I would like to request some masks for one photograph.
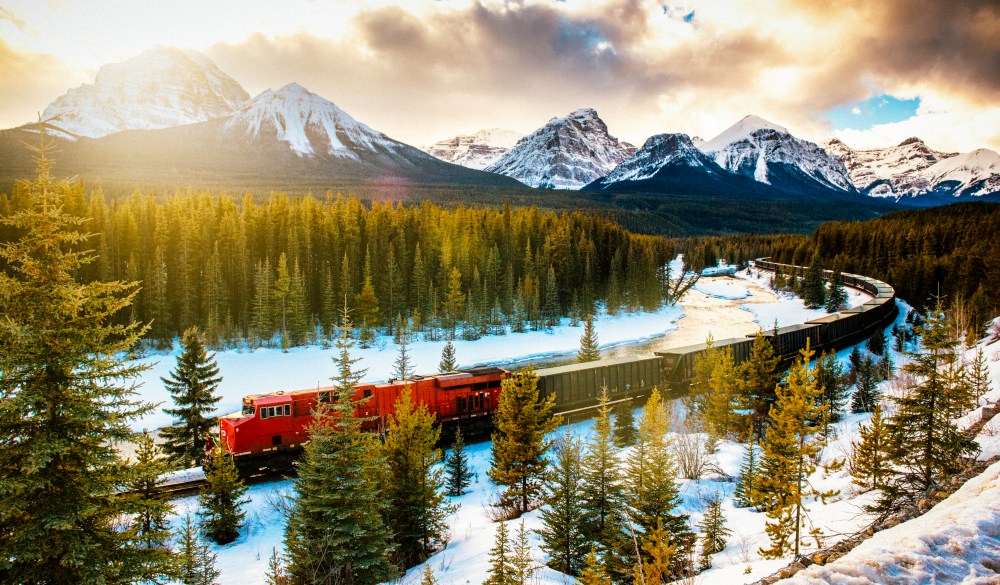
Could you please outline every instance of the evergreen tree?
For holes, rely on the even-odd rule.
[[[722,497],[717,493],[709,498],[702,521],[698,524],[701,534],[701,549],[700,570],[706,570],[711,568],[711,556],[725,549],[727,539],[733,532],[725,525],[725,517],[722,510]]]
[[[606,553],[616,541],[621,530],[621,523],[618,519],[618,511],[624,500],[623,493],[623,475],[617,455],[618,451],[614,444],[611,436],[610,411],[606,389],[602,389],[593,434],[588,442],[586,452],[582,459],[581,469],[583,481],[583,492],[580,501],[584,511],[583,532],[590,542],[599,543]]]
[[[449,339],[454,339],[457,325],[464,311],[466,296],[462,288],[462,275],[457,267],[452,267],[448,277],[448,288],[443,306],[444,314],[444,326],[449,332]]]
[[[290,346],[287,322],[288,304],[291,287],[291,278],[287,264],[287,259],[285,253],[281,253],[279,257],[276,277],[272,294],[275,304],[274,314],[279,315],[281,336],[281,346],[283,351],[287,351],[288,347]]]
[[[550,327],[558,325],[561,313],[557,280],[554,268],[550,265],[547,273],[544,297],[544,301],[542,305],[542,312],[545,318],[546,326]]]
[[[217,555],[213,553],[208,543],[201,538],[196,525],[189,514],[184,517],[177,540],[178,549],[176,575],[179,582],[185,585],[216,585],[221,574],[215,566]]]
[[[511,563],[513,582],[517,585],[527,585],[531,580],[538,567],[531,553],[531,549],[523,519],[519,525],[513,544]]]
[[[133,531],[135,539],[156,558],[156,562],[165,565],[170,563],[172,555],[168,545],[170,534],[166,517],[173,510],[160,486],[160,477],[169,471],[169,465],[160,455],[152,438],[146,431],[137,437],[136,461],[133,470],[133,476],[128,486],[130,512],[134,515],[129,530]]]
[[[706,339],[706,349],[694,356],[692,367],[692,375],[688,393],[683,400],[689,411],[699,416],[704,415],[708,398],[711,394],[711,382],[713,373],[719,357],[719,348],[715,347],[713,335],[709,334]]]
[[[438,585],[438,582],[434,575],[433,569],[430,564],[427,564],[422,574],[421,581],[420,585]]]
[[[874,355],[880,355],[885,351],[886,345],[886,339],[884,330],[881,328],[877,328],[866,342],[866,347],[869,352]]]
[[[843,368],[837,359],[835,352],[824,352],[816,364],[815,373],[816,382],[821,391],[820,404],[826,407],[825,416],[822,422],[822,436],[829,437],[829,424],[840,422],[843,418],[843,410],[850,396],[849,387]]]
[[[886,478],[890,473],[886,450],[887,435],[885,421],[882,416],[882,410],[880,405],[875,405],[870,423],[859,425],[859,441],[852,441],[852,454],[850,460],[850,471],[855,484],[869,490],[883,488]]]
[[[217,421],[211,414],[221,397],[214,394],[222,379],[214,355],[207,354],[197,328],[193,327],[186,330],[181,340],[181,354],[177,359],[177,364],[167,378],[160,378],[171,394],[176,408],[163,410],[181,423],[177,426],[166,427],[160,431],[164,440],[164,449],[170,458],[185,468],[197,465],[205,456],[205,439],[212,431]]]
[[[823,307],[826,302],[826,288],[822,277],[823,271],[818,253],[812,257],[812,258],[804,276],[802,284],[802,294],[805,305],[809,308],[816,308]]]
[[[408,348],[409,342],[409,335],[404,324],[397,332],[398,339],[398,352],[396,360],[394,362],[393,377],[401,381],[411,378],[414,374],[414,370],[410,360]]]
[[[629,399],[619,403],[615,410],[615,415],[613,432],[615,447],[624,448],[635,444],[638,436],[638,432],[635,425],[633,407]]]
[[[448,340],[443,348],[441,360],[439,364],[439,372],[449,372],[456,371],[458,368],[454,346],[451,340]]]
[[[857,372],[859,372],[863,365],[864,359],[864,355],[863,355],[859,345],[854,345],[848,357],[849,362],[848,379],[848,384],[856,384],[857,380]]]
[[[835,269],[831,278],[825,306],[825,310],[829,313],[834,313],[840,311],[846,305],[848,298],[843,282],[843,277],[839,269]]]
[[[581,505],[583,490],[580,441],[568,433],[560,436],[555,442],[553,448],[553,462],[545,477],[544,507],[541,514],[543,528],[538,531],[542,539],[542,549],[550,555],[549,566],[558,571],[575,576],[582,568],[586,539],[582,532],[583,512]]]
[[[445,483],[447,496],[459,496],[464,494],[466,489],[471,482],[471,471],[465,449],[464,441],[459,427],[455,432],[455,437],[452,448],[445,461],[445,469],[446,479]]]
[[[495,484],[506,487],[501,501],[519,515],[527,511],[541,493],[541,478],[546,466],[545,454],[552,442],[545,436],[559,425],[559,418],[552,415],[556,397],[551,394],[543,400],[539,399],[537,384],[538,379],[534,369],[529,367],[502,381],[502,389],[497,410],[494,416],[494,432],[492,436],[492,465],[487,474]]]
[[[205,533],[210,539],[219,544],[228,544],[238,537],[240,527],[246,513],[241,509],[249,500],[244,498],[247,488],[239,476],[232,456],[217,446],[214,450],[210,461],[205,470],[206,480],[199,492],[199,503],[202,509],[202,527]]]
[[[265,574],[265,583],[268,585],[291,585],[291,579],[285,568],[284,561],[275,548],[272,548],[272,553],[268,561],[268,568]]]
[[[359,341],[362,348],[370,347],[375,339],[375,329],[379,322],[380,310],[379,301],[376,295],[372,281],[370,254],[366,253],[363,281],[361,290],[357,295],[355,299],[356,312],[360,323]]]
[[[750,357],[737,368],[737,403],[741,409],[749,411],[748,430],[758,437],[762,437],[770,409],[776,398],[775,389],[780,378],[778,370],[779,357],[771,343],[762,332],[758,332],[752,345]]]
[[[640,556],[640,560],[636,567],[634,585],[661,585],[674,580],[675,574],[673,558],[677,552],[677,545],[672,543],[668,531],[664,530],[658,521],[656,526],[646,532],[641,539],[641,549],[644,554]]]
[[[789,371],[786,381],[779,387],[763,445],[761,471],[755,491],[760,493],[770,521],[764,526],[771,542],[770,548],[759,550],[766,558],[778,558],[791,551],[798,556],[803,537],[802,532],[808,520],[808,511],[805,506],[806,498],[815,496],[824,499],[835,494],[818,490],[808,481],[816,466],[816,461],[822,447],[821,441],[814,436],[817,430],[812,421],[822,420],[824,407],[818,403],[820,392],[809,366],[812,355],[807,339],[806,347],[800,351],[801,357]],[[814,529],[809,532],[818,539],[819,529]]]
[[[737,386],[737,370],[733,360],[732,347],[726,347],[715,351],[714,363],[709,381],[710,392],[704,402],[704,419],[709,431],[710,438],[714,440],[727,437],[735,428],[735,418],[733,412]]]
[[[580,348],[577,355],[578,362],[585,362],[596,361],[600,359],[600,354],[598,338],[593,323],[593,318],[592,314],[588,313],[586,319],[583,334],[580,339]]]
[[[23,205],[0,218],[0,229],[6,229],[13,239],[0,246],[0,376],[0,552],[0,573],[6,582],[62,584],[146,581],[158,579],[168,570],[128,531],[116,530],[115,521],[128,505],[125,499],[113,496],[132,474],[129,464],[121,459],[115,445],[133,438],[129,425],[152,408],[138,402],[131,381],[146,368],[126,360],[145,329],[126,317],[136,294],[136,283],[114,282],[79,283],[74,276],[95,260],[89,234],[78,231],[85,220],[71,215],[64,204],[73,197],[82,197],[82,185],[53,181],[45,143],[35,150],[38,169],[37,179],[16,183],[14,193]]]
[[[506,522],[502,519],[498,524],[493,548],[489,551],[490,567],[487,580],[482,585],[516,585],[512,563],[510,546]]]
[[[958,428],[954,421],[973,405],[972,391],[965,378],[962,364],[956,351],[956,344],[938,300],[937,307],[928,313],[925,323],[920,329],[923,351],[910,355],[911,360],[903,369],[913,375],[914,383],[903,396],[892,397],[897,406],[897,413],[887,424],[888,437],[887,450],[895,471],[883,491],[884,497],[880,503],[882,510],[891,509],[900,498],[921,496],[930,492],[942,477],[962,469],[965,460],[975,454],[978,448],[972,438]]]
[[[423,403],[414,406],[410,386],[406,385],[397,400],[386,435],[384,447],[387,468],[385,495],[389,516],[385,522],[393,531],[397,556],[406,568],[424,561],[441,541],[446,530],[445,517],[455,510],[445,503],[443,491],[444,483],[443,470],[437,465],[441,460],[441,453],[435,446],[440,436],[440,430],[434,426],[434,417]]]
[[[878,391],[878,373],[876,363],[869,353],[862,359],[860,368],[855,372],[856,390],[852,398],[851,405],[852,412],[859,413],[872,412],[874,408],[879,402],[881,397]]]
[[[989,371],[985,356],[981,346],[977,348],[976,355],[968,368],[968,381],[973,395],[977,404],[985,394],[989,391]]]
[[[298,464],[298,480],[295,485],[296,497],[285,529],[285,546],[290,563],[288,570],[293,584],[370,585],[394,578],[396,570],[389,561],[390,535],[382,518],[387,504],[379,496],[380,479],[386,468],[378,438],[361,430],[363,419],[356,416],[356,410],[365,399],[355,400],[353,391],[365,372],[354,368],[357,361],[349,355],[354,343],[348,336],[351,326],[345,306],[337,346],[334,400],[332,405],[318,404],[310,429],[310,437]]]
[[[301,345],[309,342],[310,334],[310,322],[308,302],[302,273],[297,258],[293,265],[287,299],[287,323],[290,339],[292,345]]]
[[[757,502],[754,496],[760,475],[759,452],[756,438],[751,436],[747,441],[744,455],[734,491],[733,503],[736,508],[755,506]]]
[[[581,585],[612,585],[612,581],[598,559],[595,549],[592,547],[585,558],[584,567],[578,579]]]

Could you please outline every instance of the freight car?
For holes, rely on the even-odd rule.
[[[693,374],[694,359],[707,349],[702,343],[644,355],[538,369],[538,388],[542,397],[554,395],[557,413],[569,418],[585,416],[597,405],[602,388],[607,388],[612,403],[642,400],[655,386],[673,395],[682,395],[687,389]],[[233,455],[242,473],[251,474],[258,470],[288,470],[308,439],[306,430],[317,400],[328,401],[332,398],[332,387],[245,396],[243,411],[220,417],[220,438],[222,446]],[[842,279],[846,286],[866,292],[874,297],[860,306],[795,325],[763,331],[787,366],[807,342],[818,351],[840,349],[863,340],[879,328],[888,326],[898,314],[893,288],[885,283],[859,275],[845,274]],[[492,414],[497,408],[502,380],[511,374],[505,370],[494,367],[482,367],[455,372],[410,378],[413,400],[425,404],[442,425],[459,425],[471,432],[490,428]],[[354,399],[368,399],[358,410],[357,415],[369,417],[368,430],[378,430],[384,427],[404,386],[402,380],[384,383],[358,385]],[[715,341],[715,347],[731,347],[736,364],[748,359],[754,336],[747,336]],[[772,271],[779,269],[787,273],[804,273],[805,267],[778,264],[761,259],[753,263],[757,269]],[[828,279],[833,273],[825,270],[824,277]]]

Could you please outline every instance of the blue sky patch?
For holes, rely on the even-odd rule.
[[[868,99],[850,104],[836,107],[828,112],[825,117],[839,130],[851,129],[858,130],[866,130],[875,125],[897,122],[905,120],[915,115],[920,105],[920,97],[906,100],[899,99],[887,94]]]

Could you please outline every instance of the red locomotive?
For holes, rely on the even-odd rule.
[[[317,400],[330,401],[333,397],[333,386],[320,388],[244,396],[242,412],[220,416],[220,440],[224,449],[233,454],[238,468],[246,475],[261,471],[289,469],[309,437],[307,432]],[[354,399],[368,399],[357,408],[356,415],[371,419],[366,424],[367,430],[378,430],[385,427],[405,384],[410,384],[412,401],[425,404],[440,424],[455,424],[468,420],[471,427],[480,422],[487,423],[497,407],[502,379],[511,376],[506,370],[494,367],[483,367],[454,372],[413,377],[407,380],[375,384],[361,384],[356,387]]]

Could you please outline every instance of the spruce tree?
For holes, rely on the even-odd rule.
[[[853,413],[859,413],[872,412],[874,408],[879,402],[881,398],[878,388],[879,378],[876,363],[869,353],[862,359],[860,368],[855,372],[856,390],[851,401],[851,409]]]
[[[715,347],[713,335],[709,334],[706,339],[706,346],[705,350],[696,354],[693,359],[691,379],[687,395],[682,399],[688,410],[698,416],[703,416],[705,412],[707,401],[712,391],[712,376],[719,359],[720,349]]]
[[[615,409],[615,416],[613,429],[614,441],[615,447],[624,448],[635,444],[638,436],[638,432],[635,425],[633,406],[630,400],[625,400],[617,405]]]
[[[268,585],[291,585],[291,579],[285,568],[285,562],[281,555],[278,554],[276,548],[272,548],[272,553],[268,561],[268,567],[265,576],[265,583]]]
[[[802,294],[805,305],[809,308],[819,308],[824,306],[826,302],[826,290],[823,278],[823,271],[820,261],[819,255],[815,254],[812,258],[804,276],[802,284]]]
[[[641,547],[642,553],[635,569],[635,576],[634,583],[644,585],[662,585],[677,578],[675,566],[679,563],[673,559],[677,554],[677,544],[673,543],[669,532],[663,528],[658,520],[656,526],[644,533],[641,539]]]
[[[612,582],[603,566],[599,560],[594,547],[591,547],[589,553],[586,555],[583,568],[578,579],[581,585],[612,585]]]
[[[494,431],[492,436],[491,465],[488,474],[493,482],[505,488],[501,498],[501,505],[508,506],[518,515],[527,512],[541,494],[541,478],[546,466],[545,455],[552,441],[545,437],[559,425],[559,418],[552,415],[556,398],[551,394],[543,400],[539,399],[537,384],[538,377],[533,368],[529,367],[502,381],[502,389],[497,410],[494,416]]]
[[[553,461],[545,477],[544,507],[541,513],[542,527],[538,532],[542,539],[542,548],[549,556],[549,567],[570,575],[577,575],[582,568],[586,539],[582,531],[583,513],[581,502],[583,495],[583,485],[581,463],[581,445],[578,439],[567,433],[556,439],[553,448]]]
[[[161,557],[157,562],[170,563],[171,555],[167,543],[171,536],[168,528],[167,517],[173,510],[161,488],[161,476],[169,471],[169,466],[165,459],[161,457],[153,439],[146,431],[136,438],[136,460],[133,470],[133,476],[128,485],[129,511],[134,515],[130,528],[138,542],[153,555]]]
[[[881,509],[889,510],[902,498],[918,497],[930,492],[944,476],[957,472],[965,465],[965,461],[976,453],[978,447],[971,437],[956,426],[954,421],[973,405],[972,391],[965,378],[962,364],[956,351],[957,344],[950,332],[939,299],[936,307],[928,313],[924,325],[920,328],[923,350],[910,356],[911,360],[903,370],[913,375],[914,382],[904,395],[892,398],[897,407],[896,415],[887,423],[888,439],[887,450],[895,472],[883,491],[884,497],[880,502]]]
[[[460,427],[456,431],[452,448],[445,461],[445,467],[446,481],[445,479],[446,492],[448,496],[459,496],[464,494],[466,489],[471,482],[471,471],[465,450],[465,446]]]
[[[849,362],[848,379],[848,384],[856,384],[857,380],[857,372],[859,372],[863,365],[864,359],[864,355],[861,350],[860,345],[854,345],[852,348],[848,358]]]
[[[706,509],[701,522],[697,525],[701,532],[701,545],[700,570],[706,570],[711,568],[711,556],[724,550],[726,546],[727,538],[733,533],[726,525],[722,507],[722,498],[718,492],[708,499]]]
[[[527,532],[525,527],[523,519],[519,525],[517,532],[513,541],[511,563],[514,585],[528,585],[538,568],[537,564],[533,558]]]
[[[217,555],[211,549],[208,543],[201,538],[197,526],[193,521],[190,514],[186,514],[182,523],[177,539],[177,558],[176,577],[178,581],[184,585],[217,585],[221,573],[215,566]]]
[[[824,437],[828,437],[830,432],[829,424],[840,422],[843,418],[843,411],[850,395],[846,377],[834,351],[824,352],[816,364],[815,371],[816,382],[821,391],[820,404],[826,407],[825,415],[822,424],[821,432]]]
[[[859,429],[859,440],[852,441],[852,451],[849,468],[853,479],[853,483],[867,490],[880,489],[885,485],[886,478],[890,473],[889,464],[887,460],[887,435],[885,422],[880,405],[876,405],[873,410],[872,417],[868,424],[860,424]]]
[[[866,348],[872,355],[881,355],[884,351],[886,347],[886,339],[884,330],[881,328],[877,328],[866,342]]]
[[[596,361],[600,359],[600,354],[598,338],[593,323],[593,315],[588,312],[583,333],[580,339],[580,348],[577,355],[578,362],[585,362]]]
[[[605,551],[615,542],[621,529],[621,523],[618,518],[618,511],[623,502],[623,474],[617,454],[618,450],[615,446],[611,437],[610,410],[606,389],[602,389],[593,434],[587,444],[586,452],[582,459],[583,492],[580,501],[584,511],[584,533],[590,542],[599,543]]]
[[[440,435],[440,429],[435,426],[435,417],[427,409],[425,404],[414,405],[410,385],[406,384],[398,399],[385,438],[384,449],[387,466],[385,489],[389,517],[385,520],[393,533],[396,554],[406,568],[424,561],[440,543],[447,528],[445,519],[454,509],[445,503],[443,491],[444,483],[443,469],[437,465],[441,460],[441,452],[435,447]]]
[[[716,351],[714,362],[709,382],[710,392],[704,401],[704,419],[709,432],[710,439],[716,440],[727,437],[735,428],[734,403],[736,399],[737,385],[737,370],[733,360],[732,347],[726,347]]]
[[[228,544],[237,538],[245,513],[241,508],[249,501],[244,498],[247,488],[239,476],[232,456],[217,446],[214,450],[210,461],[205,470],[206,480],[199,491],[199,503],[201,507],[202,527],[205,533],[210,539],[219,544]]]
[[[277,315],[280,323],[281,339],[281,347],[284,352],[290,347],[288,327],[288,311],[289,297],[291,289],[291,277],[288,268],[286,254],[281,252],[278,260],[277,273],[272,293],[272,297],[275,303],[274,314]]]
[[[759,451],[756,438],[751,436],[747,441],[742,462],[734,491],[733,502],[734,506],[738,508],[757,506],[755,495],[760,473]]]
[[[507,525],[505,521],[501,519],[497,527],[494,545],[489,552],[490,565],[488,577],[482,585],[515,585],[514,570],[512,563],[512,553],[508,536]]]
[[[457,267],[452,267],[448,277],[446,297],[443,304],[444,316],[444,327],[449,331],[448,339],[454,339],[456,328],[464,312],[466,296],[462,288],[462,274]]]
[[[749,411],[747,430],[758,437],[762,437],[770,409],[776,398],[775,389],[780,378],[778,370],[779,357],[771,343],[762,332],[758,332],[752,344],[750,357],[737,368],[737,403],[741,409]]]
[[[298,480],[295,485],[296,497],[285,528],[285,546],[289,563],[288,571],[294,584],[371,585],[394,578],[396,571],[389,560],[391,538],[383,520],[386,504],[380,496],[380,480],[386,468],[378,438],[361,430],[363,419],[356,416],[356,410],[365,399],[354,400],[354,392],[365,371],[355,369],[356,360],[349,355],[354,343],[348,336],[351,326],[345,306],[337,347],[334,401],[332,405],[318,404],[310,429],[310,437],[298,464]]]
[[[379,324],[380,307],[372,281],[370,255],[366,253],[363,281],[361,290],[355,297],[355,306],[360,326],[359,335],[360,347],[365,348],[370,347],[374,342],[376,334],[376,329]]]
[[[968,381],[975,400],[978,403],[985,393],[989,392],[989,383],[990,383],[988,367],[982,346],[977,348],[975,357],[967,369],[968,373]]]
[[[409,343],[409,335],[404,324],[397,334],[399,339],[398,344],[398,352],[396,360],[394,361],[393,376],[396,380],[404,381],[410,378],[415,374],[412,363],[411,365],[408,347]]]
[[[63,584],[146,581],[159,579],[170,568],[160,564],[128,531],[117,530],[115,523],[128,504],[114,495],[133,473],[114,446],[134,437],[129,425],[152,408],[138,402],[132,382],[146,367],[127,361],[145,329],[127,317],[137,289],[134,282],[78,282],[75,276],[95,260],[89,234],[80,231],[85,219],[71,215],[64,203],[82,195],[82,185],[53,181],[45,143],[35,150],[38,174],[35,180],[17,182],[14,192],[24,206],[0,218],[0,229],[6,228],[12,239],[0,245],[0,377],[0,552],[0,573],[6,582]]]
[[[185,331],[181,341],[181,353],[177,358],[176,366],[162,382],[171,394],[176,408],[163,410],[181,424],[161,429],[161,435],[164,439],[164,450],[171,460],[185,468],[197,465],[205,456],[205,438],[210,435],[217,422],[211,414],[221,397],[214,394],[222,379],[214,356],[207,353],[197,328],[193,327]]]
[[[454,346],[451,340],[448,340],[443,348],[441,360],[439,364],[439,372],[449,372],[456,371],[458,368]]]
[[[847,303],[848,297],[843,282],[843,277],[839,269],[835,269],[831,278],[825,306],[825,310],[829,313],[834,313],[841,310]]]
[[[430,564],[426,564],[424,570],[422,573],[420,585],[438,585],[438,582],[434,574],[433,569]]]
[[[790,551],[798,556],[803,538],[802,532],[808,521],[808,511],[805,506],[806,499],[815,496],[824,499],[835,493],[817,489],[808,480],[816,468],[816,462],[822,447],[821,441],[815,437],[817,430],[814,421],[822,420],[824,407],[818,403],[820,392],[809,366],[812,355],[808,340],[806,346],[801,352],[801,356],[789,371],[787,378],[777,391],[777,399],[772,410],[767,433],[763,442],[761,471],[755,491],[760,493],[770,521],[764,526],[772,545],[759,551],[766,558],[778,558]],[[819,529],[814,529],[809,532],[818,539]]]

